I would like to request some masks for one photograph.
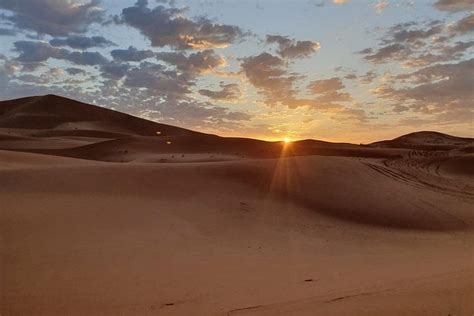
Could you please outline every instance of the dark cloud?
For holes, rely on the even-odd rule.
[[[14,36],[18,33],[15,30],[3,28],[0,28],[0,36]]]
[[[245,35],[240,28],[232,25],[218,24],[214,23],[208,19],[203,17],[195,19],[190,19],[184,16],[184,10],[175,8],[167,8],[163,6],[158,6],[152,9],[148,8],[148,0],[138,0],[134,6],[123,9],[120,17],[116,17],[116,22],[120,23],[124,23],[137,29],[151,41],[152,46],[159,47],[169,46],[179,50],[190,49],[202,49],[209,48],[224,47],[243,37]]]
[[[376,73],[373,71],[369,71],[364,74],[365,75],[360,76],[360,79],[359,79],[362,84],[369,84],[373,82],[376,77],[377,79],[377,73]]]
[[[129,87],[144,88],[148,91],[148,94],[158,96],[158,95],[173,99],[182,99],[184,95],[188,94],[191,92],[189,88],[193,83],[188,80],[187,76],[179,74],[174,71],[168,71],[164,66],[148,62],[143,62],[138,67],[134,67],[129,70],[126,75],[124,85]]]
[[[142,116],[157,120],[179,125],[184,124],[198,128],[202,128],[207,125],[213,125],[218,124],[221,126],[228,121],[233,121],[237,122],[250,120],[252,118],[249,114],[241,112],[230,111],[226,108],[213,106],[196,102],[181,101],[174,103],[162,103],[151,108],[153,110],[146,110],[142,112]]]
[[[101,21],[103,12],[96,0],[84,1],[79,2],[71,0],[0,0],[0,9],[9,10],[13,15],[2,15],[3,18],[13,23],[17,28],[35,31],[39,34],[48,34],[54,36],[66,36],[70,33],[84,33],[89,25],[92,23]]]
[[[317,51],[321,46],[318,42],[312,41],[296,41],[285,36],[277,35],[267,35],[266,42],[270,44],[273,43],[277,43],[279,48],[277,52],[281,57],[286,58],[300,58],[307,57]]]
[[[374,90],[379,97],[390,100],[403,105],[415,112],[421,112],[427,114],[443,114],[447,115],[452,111],[460,112],[461,110],[465,115],[464,120],[472,120],[474,107],[474,83],[466,78],[471,78],[474,71],[474,58],[456,63],[433,65],[408,74],[404,74],[396,76],[400,83],[406,83],[401,87],[383,85]]]
[[[20,54],[17,59],[18,61],[23,62],[40,62],[48,60],[50,58],[63,59],[70,53],[66,50],[57,48],[50,46],[47,42],[25,41],[18,41],[14,43],[15,48]]]
[[[460,34],[464,34],[466,33],[473,32],[474,30],[474,14],[470,14],[456,23],[456,24],[454,27],[454,31]]]
[[[86,72],[85,70],[78,68],[72,67],[68,67],[70,68],[66,68],[66,72],[71,75],[76,75],[85,74]]]
[[[127,73],[127,72],[130,68],[129,64],[124,64],[112,62],[112,63],[103,64],[101,67],[102,75],[107,78],[112,79],[118,80],[124,77]]]
[[[109,61],[103,56],[97,52],[71,52],[63,59],[65,59],[79,65],[87,65],[91,66],[96,65],[102,65],[107,63]]]
[[[240,89],[238,84],[222,84],[221,82],[220,86],[221,90],[215,91],[206,89],[202,89],[198,91],[198,93],[211,99],[221,101],[233,101],[238,99],[241,95]]]
[[[442,45],[437,49],[433,51],[437,54],[429,53],[425,53],[406,59],[403,63],[404,66],[413,67],[423,67],[428,65],[437,63],[442,62],[451,61],[461,59],[465,54],[467,50],[474,46],[474,41],[470,41],[468,42],[457,42],[452,45]]]
[[[60,49],[52,46],[45,42],[33,41],[18,41],[14,43],[16,50],[20,52],[20,54],[17,59],[18,61],[27,63],[36,62],[34,63],[46,61],[51,58],[66,60],[79,65],[96,65],[108,63],[107,59],[97,52],[70,52],[65,49]]]
[[[164,52],[156,54],[156,58],[165,62],[169,64],[174,65],[177,69],[190,75],[200,74],[212,71],[216,69],[225,65],[226,63],[225,59],[221,55],[216,54],[213,50],[210,49],[186,55],[182,53],[174,52]]]
[[[319,80],[312,81],[308,86],[308,89],[313,93],[318,94],[336,91],[344,88],[344,86],[340,78],[334,77],[334,78]]]
[[[148,58],[154,57],[154,53],[150,50],[139,50],[131,46],[127,49],[119,49],[113,50],[112,49],[111,54],[114,59],[114,60],[125,61],[138,62]]]
[[[416,30],[408,29],[398,29],[398,26],[397,26],[391,30],[391,38],[385,42],[392,43],[414,43],[418,41],[426,39],[438,34],[443,30],[443,25],[437,24],[425,30],[421,29],[414,29]]]
[[[470,11],[474,10],[474,1],[470,0],[437,0],[437,2],[433,5],[439,10],[453,12],[466,11]]]
[[[285,61],[279,57],[265,52],[255,56],[247,57],[242,60],[241,67],[243,72],[251,84],[265,96],[265,103],[269,105],[285,104],[289,105],[286,100],[291,99],[295,93],[292,87],[294,82],[297,78],[297,76],[288,74]]]
[[[392,60],[403,60],[407,58],[412,51],[406,45],[395,43],[378,49],[375,53],[364,56],[364,59],[374,63],[383,63]]]
[[[398,24],[388,29],[380,41],[381,47],[376,50],[372,48],[368,48],[358,52],[363,55],[364,59],[373,63],[385,63],[393,61],[401,62],[405,67],[422,67],[432,63],[457,60],[461,59],[464,55],[472,46],[471,41],[465,42],[459,41],[455,42],[456,38],[470,32],[474,31],[474,13],[457,21],[450,25],[437,20],[423,23],[411,22]]]
[[[68,46],[75,49],[80,49],[85,50],[94,47],[104,47],[114,45],[114,43],[108,40],[101,36],[85,37],[87,36],[72,36],[62,39],[57,38],[53,39],[49,42],[53,46],[57,47],[64,46]]]
[[[271,106],[283,105],[289,108],[306,107],[326,113],[333,117],[343,120],[349,120],[366,121],[365,111],[352,109],[338,103],[352,101],[352,97],[349,93],[341,91],[344,87],[340,78],[333,78],[313,81],[309,84],[308,88],[311,94],[316,95],[311,98],[299,98],[293,87],[294,83],[303,77],[288,72],[287,63],[282,58],[267,53],[263,53],[259,55],[248,57],[243,59],[241,65],[242,71],[249,81],[259,92],[263,94],[265,104]]]
[[[343,84],[341,79],[337,77],[332,78],[312,81],[307,87],[310,93],[318,95],[312,101],[321,104],[325,104],[325,107],[333,107],[337,108],[338,106],[334,103],[341,102],[351,101],[352,97],[349,93],[339,91],[345,88],[344,84]]]

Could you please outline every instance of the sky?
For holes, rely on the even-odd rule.
[[[159,122],[224,136],[250,137],[271,140],[312,138],[330,141],[363,143],[392,138],[414,131],[433,130],[460,136],[474,137],[474,0],[194,0],[0,0],[0,100],[36,95],[55,94],[124,112]]]

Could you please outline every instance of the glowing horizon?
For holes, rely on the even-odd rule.
[[[251,1],[111,0],[74,2],[65,0],[60,7],[54,0],[21,0],[15,5],[0,1],[0,37],[0,100],[51,93],[110,108],[159,122],[223,136],[248,137],[272,141],[304,139],[364,143],[393,138],[413,131],[434,130],[458,136],[474,137],[474,88],[470,79],[474,70],[473,2],[469,0],[455,2],[444,0],[409,1],[399,0],[356,1],[343,0]]]

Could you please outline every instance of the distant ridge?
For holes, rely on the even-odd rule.
[[[208,150],[220,148],[227,151],[232,147],[238,148],[243,147],[247,148],[273,143],[252,139],[225,137],[220,137],[151,121],[124,113],[55,95],[50,95],[28,97],[0,102],[0,128],[9,128],[31,130],[26,136],[38,138],[43,137],[83,137],[115,139],[147,136],[188,137],[186,141],[182,137],[181,142],[196,148],[196,143],[200,143]],[[392,149],[447,150],[474,145],[474,139],[453,136],[433,131],[421,131],[404,135],[393,139],[376,142],[362,146],[345,143],[335,143],[309,139],[292,142],[292,149],[294,153],[303,154],[320,153],[331,154],[336,150],[339,156],[344,150],[344,155],[355,156],[359,155],[370,156],[369,152],[371,147]],[[128,142],[143,143],[151,140],[129,139]],[[4,135],[4,139],[17,137],[13,135]],[[279,147],[270,151],[280,151]]]
[[[444,150],[457,148],[461,146],[470,146],[474,145],[474,138],[458,137],[434,131],[419,131],[400,136],[391,140],[379,141],[369,145],[384,148],[403,148],[422,149],[426,150],[435,149]]]

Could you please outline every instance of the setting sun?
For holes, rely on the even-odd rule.
[[[285,141],[283,142],[287,144],[291,142],[290,138],[286,137],[286,139],[285,137],[283,141]]]

